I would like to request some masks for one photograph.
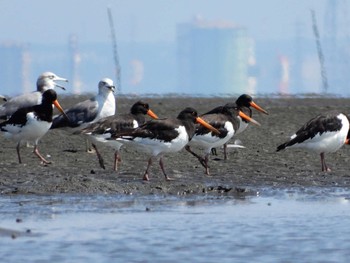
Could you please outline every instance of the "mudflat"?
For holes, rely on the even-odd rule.
[[[223,160],[223,149],[217,149],[217,155],[210,158],[210,176],[205,175],[204,169],[197,159],[184,150],[177,153],[165,155],[164,159],[166,172],[174,181],[166,181],[156,160],[153,164],[150,174],[150,181],[142,181],[148,158],[144,153],[126,145],[121,148],[122,159],[117,172],[113,171],[114,150],[104,145],[98,145],[105,161],[106,169],[100,168],[95,154],[86,152],[85,137],[74,135],[71,129],[50,130],[40,141],[39,150],[52,163],[44,166],[32,152],[32,148],[22,146],[21,153],[23,164],[18,163],[15,142],[0,137],[0,194],[54,194],[58,193],[81,194],[134,194],[147,195],[152,194],[179,195],[196,194],[200,195],[215,194],[237,195],[255,193],[266,187],[274,188],[345,187],[350,186],[350,146],[344,146],[338,152],[326,155],[326,161],[333,171],[325,173],[321,171],[320,155],[292,149],[276,153],[276,147],[285,141],[308,120],[322,112],[336,110],[340,112],[349,113],[350,99],[340,98],[292,98],[288,97],[278,98],[257,97],[255,102],[268,111],[270,115],[265,115],[253,110],[253,118],[261,123],[261,127],[250,125],[245,132],[233,138],[231,143],[238,138],[246,148],[241,149],[229,148],[228,160]],[[173,96],[144,98],[135,96],[117,96],[117,113],[127,113],[134,102],[141,99],[149,104],[152,110],[160,117],[176,117],[181,110],[189,106],[194,107],[199,113],[203,113],[217,106],[236,101],[234,97],[218,97],[206,98]],[[62,96],[58,99],[65,110],[72,105],[87,98],[87,96]],[[192,148],[198,153],[203,154],[203,150]]]

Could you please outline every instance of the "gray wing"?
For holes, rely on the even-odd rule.
[[[69,120],[69,122],[62,114],[54,118],[52,124],[51,129],[63,127],[69,127],[73,128],[81,126],[82,124],[92,122],[96,117],[98,113],[98,103],[95,99],[91,99],[79,103],[74,106],[66,111],[66,115],[68,116]]]
[[[25,94],[14,97],[13,97],[7,101],[7,102],[0,106],[0,118],[2,119],[6,119],[10,117],[14,112],[21,108],[37,105],[41,103],[42,95],[40,92],[33,92],[31,93]]]

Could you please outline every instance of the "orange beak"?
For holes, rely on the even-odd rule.
[[[350,139],[348,137],[345,142],[345,144],[350,144]]]
[[[268,112],[259,106],[254,102],[252,101],[250,104],[250,106],[263,113],[268,115]]]
[[[200,124],[206,128],[217,134],[220,134],[219,130],[218,130],[208,123],[201,118],[199,117],[197,117],[196,120],[196,122]]]
[[[254,124],[258,126],[261,126],[261,124],[252,118],[247,115],[241,111],[239,111],[239,116],[244,119],[248,121],[253,123]]]
[[[56,99],[53,103],[58,110],[63,114],[68,121],[70,121],[68,116],[66,114],[61,106],[57,100]]]
[[[153,111],[149,109],[147,112],[147,116],[148,114],[151,118],[155,119],[158,119],[158,117]]]

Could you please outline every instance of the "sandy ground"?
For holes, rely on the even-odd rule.
[[[85,141],[83,137],[74,134],[69,130],[53,130],[43,137],[39,146],[41,153],[53,162],[46,166],[41,165],[38,158],[32,152],[31,148],[22,147],[21,151],[23,164],[18,164],[14,142],[0,138],[0,194],[52,194],[56,193],[87,194],[105,193],[110,194],[168,194],[173,195],[202,194],[219,194],[236,195],[253,194],[267,187],[279,188],[306,187],[347,187],[350,183],[350,147],[345,146],[336,153],[326,155],[326,159],[333,172],[321,172],[320,159],[318,155],[298,150],[289,150],[276,153],[276,146],[283,142],[308,120],[321,112],[335,109],[347,113],[350,99],[318,98],[299,99],[295,98],[255,98],[256,102],[271,114],[267,116],[254,111],[253,116],[262,126],[249,126],[245,132],[236,137],[244,143],[245,149],[229,149],[229,160],[223,161],[222,149],[218,149],[218,156],[212,156],[210,161],[211,176],[204,175],[204,169],[195,158],[185,151],[167,155],[164,157],[167,173],[175,181],[165,181],[157,162],[152,165],[149,183],[141,180],[147,163],[147,157],[141,152],[129,147],[122,147],[122,162],[118,173],[113,171],[113,150],[105,146],[99,148],[105,159],[106,169],[104,170],[99,167],[95,154],[85,153]],[[118,113],[128,112],[131,105],[140,99],[148,102],[155,113],[160,117],[176,116],[184,107],[192,106],[202,113],[212,108],[235,100],[235,98],[192,98],[180,97],[154,98],[124,97],[118,96],[117,101]],[[66,108],[87,97],[60,97],[61,105]]]

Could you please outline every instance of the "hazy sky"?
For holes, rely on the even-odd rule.
[[[295,36],[295,27],[297,20],[305,26],[305,34],[311,34],[310,9],[314,9],[323,26],[324,8],[329,0],[121,0],[117,1],[97,0],[61,0],[57,1],[43,0],[0,0],[0,42],[9,41],[32,43],[66,43],[70,34],[76,34],[79,38],[80,43],[95,41],[110,41],[110,32],[106,10],[109,5],[112,9],[118,41],[174,41],[177,23],[187,22],[195,16],[199,15],[208,20],[227,20],[247,27],[250,35],[255,38],[282,38]]]

